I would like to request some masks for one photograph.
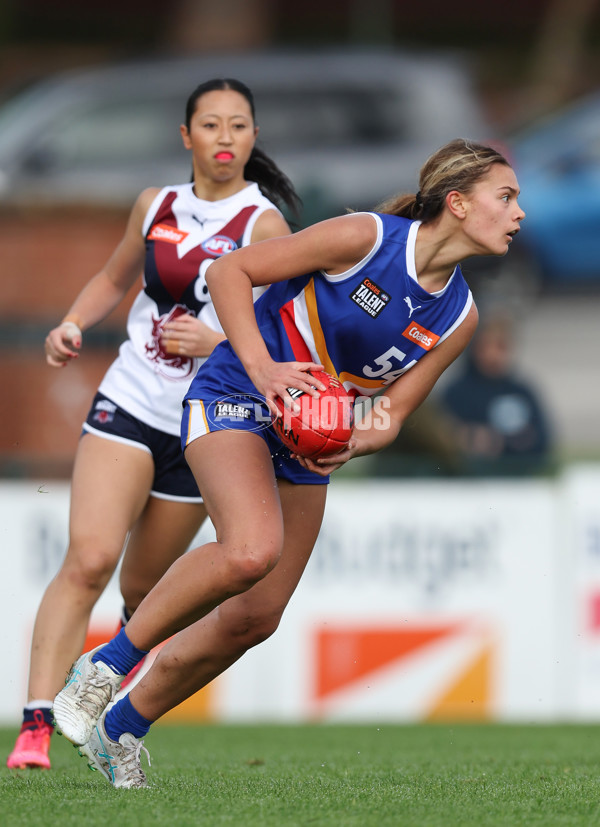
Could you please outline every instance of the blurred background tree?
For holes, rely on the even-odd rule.
[[[299,4],[262,0],[180,0],[167,4],[154,0],[106,0],[101,4],[82,4],[69,0],[4,0],[0,7],[0,90],[8,90],[54,70],[140,54],[205,52],[210,50],[305,46],[375,44],[408,48],[452,48],[475,54],[480,66],[478,79],[495,121],[502,124],[518,119],[527,119],[597,85],[600,74],[600,5],[598,0],[508,0],[498,5],[469,0],[454,5],[441,0],[409,3],[398,0],[304,0]]]

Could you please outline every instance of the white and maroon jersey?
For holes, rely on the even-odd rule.
[[[143,227],[146,249],[143,278],[144,286],[136,298],[129,313],[127,325],[128,339],[120,346],[119,355],[102,380],[99,390],[118,405],[143,422],[166,433],[179,436],[183,396],[203,359],[167,354],[161,346],[160,339],[165,323],[186,312],[198,317],[214,330],[221,330],[211,302],[205,279],[206,268],[214,259],[249,243],[256,220],[265,210],[278,210],[261,192],[255,182],[228,198],[213,202],[196,198],[191,183],[163,188],[154,200],[146,216]]]

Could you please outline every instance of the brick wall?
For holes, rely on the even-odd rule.
[[[47,331],[59,322],[79,290],[109,257],[124,232],[127,215],[119,212],[65,211],[56,210],[51,212],[0,215],[0,440],[0,476],[69,477],[80,429],[99,381],[117,352],[118,344],[124,337],[126,314],[138,289],[133,289],[119,308],[85,338],[81,357],[65,369],[51,369],[45,362],[43,344]]]

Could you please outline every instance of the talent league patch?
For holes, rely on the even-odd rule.
[[[369,278],[365,277],[362,282],[358,285],[350,295],[350,299],[356,303],[360,308],[373,318],[377,317],[385,307],[392,297],[385,292]]]
[[[224,418],[241,420],[250,419],[251,413],[250,409],[242,405],[229,402],[217,402],[215,405],[215,419]]]

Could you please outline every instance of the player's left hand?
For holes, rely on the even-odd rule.
[[[343,465],[355,455],[358,442],[355,438],[351,438],[346,448],[338,453],[324,457],[312,459],[295,454],[290,454],[293,458],[297,459],[301,466],[310,471],[318,474],[322,476],[327,476],[331,474]]]
[[[191,357],[206,357],[210,354],[218,342],[225,338],[223,334],[213,330],[197,318],[189,314],[183,314],[164,325],[161,337],[161,343],[168,354]]]

